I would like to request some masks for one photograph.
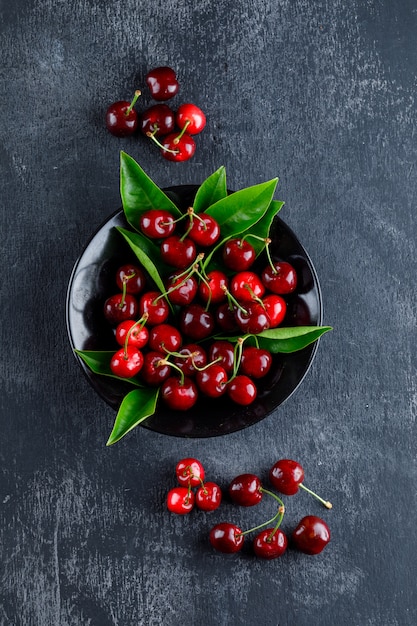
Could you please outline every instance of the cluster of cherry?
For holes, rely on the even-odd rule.
[[[244,531],[235,524],[227,522],[216,524],[209,533],[209,541],[214,549],[223,553],[235,553],[241,550],[246,535],[259,531],[253,541],[253,550],[256,556],[270,560],[281,556],[286,550],[289,542],[286,534],[281,530],[280,526],[284,516],[285,505],[277,494],[263,487],[258,475],[246,473],[235,477],[228,486],[228,495],[233,502],[241,506],[247,507],[259,504],[265,493],[275,499],[279,507],[273,518],[253,528]],[[178,462],[175,471],[179,486],[172,488],[168,493],[166,503],[169,511],[182,515],[190,513],[195,506],[204,511],[213,511],[219,508],[222,500],[222,491],[219,485],[213,482],[204,482],[205,470],[200,461],[194,458],[185,458]],[[309,515],[302,518],[291,534],[291,542],[296,549],[308,555],[318,555],[330,541],[330,531],[326,521],[314,515]],[[269,481],[275,490],[288,496],[293,495],[301,488],[316,498],[328,509],[332,508],[331,504],[303,485],[304,471],[300,463],[289,459],[281,459],[272,466],[269,472]]]
[[[206,124],[206,115],[197,105],[190,103],[181,104],[175,112],[164,102],[176,95],[179,90],[179,85],[175,71],[171,67],[163,66],[152,69],[146,76],[145,81],[152,97],[158,104],[153,105],[139,114],[135,108],[136,103],[141,94],[141,90],[136,90],[132,101],[117,101],[109,106],[106,113],[106,126],[110,133],[119,137],[132,136],[138,129],[156,144],[164,158],[171,161],[184,161],[190,159],[195,153],[196,146],[193,136],[201,132]]]

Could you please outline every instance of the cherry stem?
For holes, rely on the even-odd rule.
[[[141,316],[141,318],[134,323],[128,331],[126,335],[126,338],[124,344],[124,356],[126,360],[127,358],[127,349],[129,340],[131,335],[133,331],[137,327],[139,327],[139,329],[143,328],[143,327],[148,319],[150,313],[146,312]]]
[[[243,344],[248,335],[244,337],[239,337],[236,342],[234,349],[234,363],[232,375],[227,382],[230,383],[237,375],[238,370],[241,362],[243,349]]]
[[[270,248],[269,248],[271,241],[270,239],[266,244],[265,249],[269,264],[270,264],[273,274],[277,274],[278,272],[273,262],[270,252]]]
[[[188,120],[185,123],[185,124],[180,133],[173,141],[174,144],[178,144],[181,139],[185,133],[187,128],[191,122],[192,121]]]
[[[247,289],[253,300],[259,303],[265,309],[264,303],[262,302],[261,298],[258,297],[248,283],[245,283],[244,286]]]
[[[154,134],[159,130],[157,129],[152,132],[147,132],[146,135],[160,148],[164,151],[167,152],[174,154],[178,154],[180,150],[172,150],[168,148],[167,148],[161,143],[159,141]]]
[[[231,302],[234,305],[238,308],[245,314],[247,314],[247,310],[234,298],[226,286],[227,285],[222,285],[222,287],[221,287],[225,293],[229,303],[229,306]]]
[[[183,372],[180,367],[170,361],[166,358],[162,358],[157,362],[157,366],[167,365],[178,371],[180,375],[180,384],[183,385],[184,383],[185,376]]]
[[[126,275],[123,279],[122,284],[122,298],[118,306],[121,310],[124,307],[126,298],[127,290],[127,284],[128,280],[134,276],[136,274],[134,274],[127,277]]]
[[[140,90],[136,90],[134,94],[134,96],[130,104],[130,105],[126,111],[125,114],[127,116],[130,114],[136,102],[141,95],[141,91]]]
[[[279,527],[282,521],[285,512],[285,508],[284,504],[280,498],[274,493],[262,487],[261,486],[260,491],[274,498],[279,504],[278,510],[276,514],[272,518],[261,524],[249,529],[242,532],[238,534],[238,536],[245,535],[258,530],[262,528],[271,524],[277,520],[277,522],[272,533],[271,532],[271,537],[276,531]]]
[[[328,509],[332,509],[332,503],[328,501],[325,500],[308,488],[302,484],[302,483],[298,486],[308,493],[314,497],[319,501]]]

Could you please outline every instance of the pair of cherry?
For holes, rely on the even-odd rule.
[[[138,129],[158,146],[162,155],[165,159],[178,162],[190,159],[195,153],[196,145],[193,136],[201,132],[206,124],[206,115],[197,105],[190,103],[181,104],[175,113],[165,102],[177,94],[179,90],[179,83],[175,72],[171,67],[163,66],[150,70],[147,74],[145,80],[152,98],[158,102],[139,114],[135,108],[137,101],[141,94],[141,90],[136,90],[132,101],[117,101],[109,106],[106,113],[106,126],[110,133],[119,137],[125,137],[135,134]]]

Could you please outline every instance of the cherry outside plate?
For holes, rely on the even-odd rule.
[[[66,313],[67,327],[71,348],[82,350],[110,350],[117,348],[112,330],[102,314],[104,301],[117,291],[114,280],[116,269],[124,263],[136,260],[128,245],[116,230],[118,226],[129,228],[121,209],[107,219],[91,238],[75,265],[70,278],[67,294]],[[258,395],[255,401],[247,407],[235,405],[225,396],[219,399],[200,399],[191,411],[177,412],[167,409],[160,401],[155,414],[142,422],[141,426],[163,434],[182,437],[207,437],[225,435],[253,425],[271,413],[293,394],[302,382],[310,367],[318,347],[318,341],[293,354],[275,354],[270,374],[258,382]],[[317,274],[306,251],[290,228],[277,216],[271,230],[271,253],[288,261],[296,268],[298,276],[297,294],[287,297],[287,314],[283,326],[322,325],[322,298]],[[90,384],[104,401],[117,411],[125,394],[133,388],[128,383],[92,373],[80,358],[75,355]],[[179,207],[185,209],[192,204],[193,198],[198,187],[189,185],[163,189]]]

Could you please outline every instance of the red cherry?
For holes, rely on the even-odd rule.
[[[187,234],[199,247],[208,247],[214,244],[219,238],[221,233],[219,224],[214,218],[207,214],[203,213],[196,216],[194,215],[188,223]]]
[[[274,488],[281,493],[288,495],[295,495],[304,479],[304,471],[302,466],[297,462],[290,459],[281,459],[274,464],[269,473],[269,479]]]
[[[139,311],[141,316],[148,314],[147,323],[151,326],[165,322],[169,315],[169,306],[165,299],[159,291],[151,291],[143,294],[139,302]]]
[[[273,293],[280,295],[292,293],[296,289],[297,283],[297,275],[295,270],[292,265],[284,261],[273,262],[273,266],[269,265],[264,269],[261,275],[262,281],[266,288]]]
[[[185,128],[190,135],[198,134],[203,130],[206,124],[206,117],[203,111],[195,105],[190,103],[186,103],[179,106],[176,115],[176,125],[182,130]]]
[[[124,347],[126,343],[139,349],[143,348],[148,343],[149,333],[146,327],[133,320],[125,320],[118,325],[115,332],[115,337],[118,344]]]
[[[216,322],[221,329],[226,332],[230,332],[237,331],[238,328],[235,317],[235,312],[233,308],[231,308],[228,302],[221,304],[216,308],[215,313]]]
[[[270,326],[270,319],[262,305],[257,302],[245,303],[245,309],[237,308],[235,311],[235,319],[240,330],[247,334],[257,334],[269,328]]]
[[[131,264],[126,264],[118,268],[116,275],[116,283],[120,290],[123,290],[123,286],[125,285],[126,292],[132,294],[137,294],[143,291],[146,283],[146,278],[142,269],[135,265]]]
[[[190,304],[194,299],[197,293],[198,288],[198,284],[194,276],[183,277],[183,271],[179,271],[169,276],[165,284],[167,292],[167,295],[172,304],[183,306]]]
[[[248,270],[255,260],[256,256],[255,248],[246,240],[238,238],[234,238],[227,241],[224,245],[222,251],[222,258],[224,263],[228,268],[237,272]]]
[[[190,409],[196,402],[198,398],[198,392],[195,383],[188,377],[184,377],[183,381],[182,379],[173,376],[171,376],[165,380],[161,387],[160,393],[162,398],[170,409],[182,411]]]
[[[325,521],[320,518],[313,515],[303,517],[292,533],[292,540],[296,548],[302,552],[309,555],[317,555],[322,551],[329,542],[331,537],[329,528]]]
[[[218,364],[222,366],[227,374],[232,374],[234,367],[234,357],[235,357],[233,344],[225,340],[214,340],[210,345],[208,352],[209,360],[212,361],[218,360]]]
[[[160,385],[171,375],[171,367],[165,362],[166,355],[156,351],[148,351],[144,356],[144,363],[141,372],[141,376],[147,385],[155,387]]]
[[[230,293],[241,303],[251,302],[263,296],[265,291],[265,287],[260,278],[255,272],[248,270],[247,271],[239,272],[233,276],[230,282]]]
[[[112,135],[120,137],[125,137],[133,134],[136,130],[138,126],[138,115],[135,109],[133,108],[141,92],[137,90],[133,99],[132,102],[124,101],[117,101],[109,106],[106,113],[106,125],[107,129]]]
[[[167,66],[162,66],[153,69],[147,73],[145,79],[153,98],[158,101],[165,101],[176,95],[179,89],[179,85],[175,71],[171,68]]]
[[[220,523],[212,528],[209,535],[209,540],[213,548],[218,551],[224,553],[236,553],[242,548],[244,541],[244,536],[241,529],[234,524],[228,523]]]
[[[175,487],[168,492],[167,499],[167,506],[168,510],[174,513],[182,515],[186,514],[191,512],[194,507],[195,499],[194,492],[185,487]]]
[[[168,134],[174,130],[175,126],[175,117],[173,112],[170,107],[165,104],[156,104],[143,111],[139,120],[139,125],[142,133],[148,136],[152,135],[156,137]]]
[[[192,158],[195,152],[196,145],[192,137],[185,132],[180,138],[177,133],[170,133],[163,138],[161,152],[162,156],[167,160],[177,162],[182,162]]]
[[[142,214],[140,218],[140,228],[143,234],[153,239],[159,239],[166,238],[173,234],[175,230],[175,223],[174,218],[169,211],[161,209],[150,209]]]
[[[194,303],[182,309],[179,320],[181,332],[192,340],[197,341],[207,338],[212,332],[214,328],[214,319],[212,314],[210,311],[206,311],[204,307]]]
[[[141,352],[133,346],[128,346],[119,350],[112,356],[110,363],[110,370],[117,376],[123,378],[131,378],[138,374],[143,366],[144,358]]]
[[[209,397],[214,398],[220,397],[222,395],[226,392],[227,374],[223,367],[215,363],[207,367],[201,371],[197,371],[196,376],[196,380],[198,387],[203,394]]]
[[[149,333],[149,348],[155,351],[159,351],[163,353],[178,351],[182,343],[182,338],[178,329],[171,324],[163,323],[152,327]]]
[[[184,238],[174,234],[163,240],[160,247],[160,255],[162,260],[169,265],[179,269],[184,269],[190,266],[190,264],[196,259],[196,248],[194,242],[190,239],[186,237]]]
[[[256,556],[269,560],[280,557],[286,550],[288,543],[287,537],[281,529],[268,528],[260,532],[255,538],[253,542],[253,548]]]
[[[227,392],[232,401],[240,405],[245,406],[250,404],[257,398],[257,388],[251,379],[244,375],[237,375],[227,386]]]
[[[220,505],[222,498],[222,492],[220,486],[213,482],[206,482],[196,491],[195,498],[196,506],[200,509],[206,511],[212,511],[217,509]]]
[[[198,293],[201,299],[205,303],[218,304],[226,299],[226,291],[228,284],[228,279],[224,272],[217,270],[212,270],[207,273],[205,281],[201,281],[198,289]]]
[[[234,478],[231,482],[228,489],[231,499],[238,504],[245,507],[257,505],[262,499],[263,495],[261,481],[255,474],[245,473]]]
[[[204,481],[205,473],[204,467],[200,461],[190,456],[179,461],[176,466],[175,471],[177,479],[180,485],[188,487],[189,486],[193,487],[201,485],[202,481]]]
[[[200,346],[196,344],[189,344],[182,347],[178,352],[178,356],[174,356],[173,363],[187,376],[193,376],[197,373],[197,368],[203,368],[207,363],[207,356],[205,350]]]
[[[240,367],[240,372],[252,378],[258,379],[266,375],[270,370],[272,363],[272,357],[270,352],[264,349],[258,348],[254,346],[248,346],[243,349]]]
[[[262,301],[264,308],[270,319],[270,328],[274,328],[283,322],[285,317],[287,308],[285,300],[281,296],[274,294],[269,294],[263,298]]]
[[[125,320],[138,317],[138,304],[136,299],[133,295],[120,293],[121,294],[116,294],[110,297],[105,301],[104,308],[104,317],[111,325],[116,325]]]

